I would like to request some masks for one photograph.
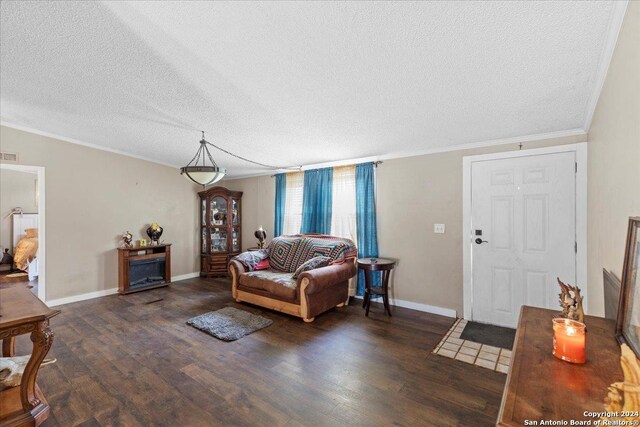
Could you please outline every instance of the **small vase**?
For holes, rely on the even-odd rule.
[[[147,228],[146,232],[149,237],[153,243],[153,244],[157,245],[161,236],[163,232],[163,228],[159,226],[159,230],[154,231],[151,227]]]

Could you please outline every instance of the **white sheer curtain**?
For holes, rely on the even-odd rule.
[[[343,167],[336,167],[333,171],[331,235],[348,238],[356,242],[357,238],[356,229],[355,166],[347,166]],[[304,181],[304,173],[287,173],[286,182],[286,190],[283,235],[298,234],[301,228]]]
[[[301,226],[302,218],[303,195],[304,181],[304,172],[299,172],[297,173],[289,173],[286,177],[286,186],[285,205],[283,227],[283,235],[299,234]]]
[[[331,235],[350,239],[357,245],[356,193],[355,172],[356,167],[352,166],[338,167],[334,168],[332,182],[332,204]],[[283,231],[283,235],[299,234],[302,220],[304,181],[304,172],[287,174]],[[355,277],[349,282],[349,295],[355,295]]]
[[[332,206],[331,233],[332,235],[350,239],[357,245],[356,194],[355,171],[355,165],[350,166],[340,167],[333,168]],[[355,295],[356,289],[356,278],[349,279],[349,296]]]
[[[335,167],[333,173],[332,204],[331,233],[332,235],[350,239],[355,243],[357,239],[356,226],[356,201],[355,166]]]

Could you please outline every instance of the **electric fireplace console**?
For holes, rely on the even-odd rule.
[[[126,294],[161,287],[168,286],[171,279],[170,244],[162,244],[153,246],[122,248],[118,248],[119,284],[119,294]]]

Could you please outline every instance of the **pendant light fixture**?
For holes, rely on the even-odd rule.
[[[226,175],[226,169],[218,166],[209,152],[208,145],[228,155],[238,159],[270,170],[295,171],[299,171],[303,168],[300,166],[276,166],[263,163],[252,160],[233,153],[208,141],[205,140],[205,132],[201,130],[202,134],[202,138],[200,142],[200,146],[192,160],[185,166],[180,168],[180,173],[188,179],[196,184],[204,186],[218,182]],[[209,165],[206,164],[208,159]]]
[[[203,186],[215,183],[219,181],[226,175],[226,168],[220,168],[213,159],[208,149],[207,145],[215,146],[207,141],[205,139],[204,131],[202,131],[202,138],[200,142],[200,146],[197,151],[194,157],[186,166],[181,168],[181,175],[184,175],[188,179],[195,183]],[[211,165],[207,165],[207,158],[210,164]]]

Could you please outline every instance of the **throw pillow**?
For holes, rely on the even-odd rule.
[[[253,271],[260,262],[264,261],[268,261],[268,250],[263,249],[256,251],[251,251],[243,252],[231,259],[238,261],[249,271]]]
[[[330,258],[325,256],[318,256],[313,258],[312,258],[301,265],[297,268],[292,277],[293,279],[297,279],[300,274],[307,271],[322,267],[329,265]]]
[[[279,237],[272,239],[268,247],[269,261],[271,269],[282,272],[293,273],[296,269],[298,265],[297,260],[301,257],[297,256],[299,246],[300,246],[303,240],[302,238],[292,237]]]
[[[264,259],[261,261],[255,266],[254,271],[261,270],[265,270],[270,268],[269,261],[268,259]]]

